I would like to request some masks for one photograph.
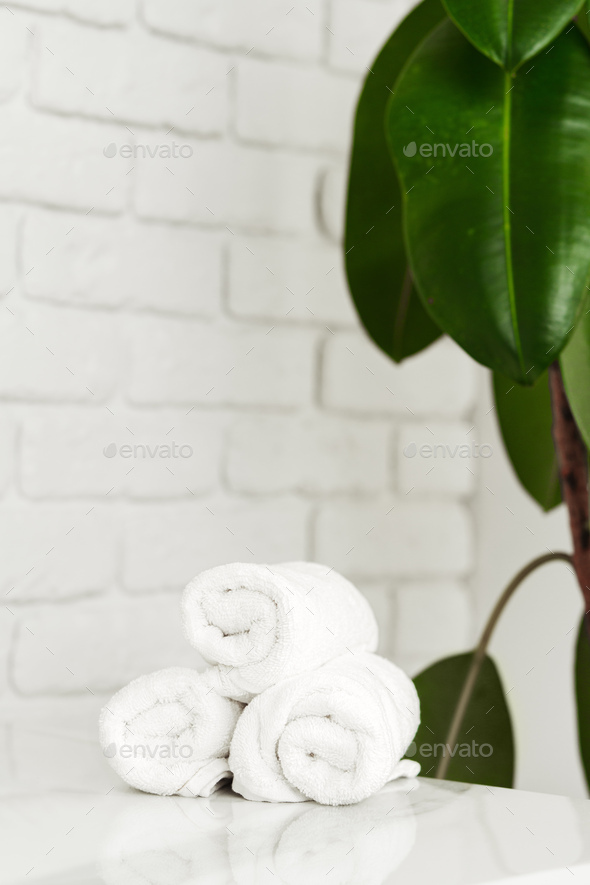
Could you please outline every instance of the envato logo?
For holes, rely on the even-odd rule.
[[[403,152],[406,157],[414,157],[418,153],[423,157],[444,157],[448,156],[453,157],[458,154],[461,157],[480,157],[489,158],[493,153],[493,146],[487,142],[480,145],[474,141],[470,144],[468,143],[456,144],[452,146],[448,144],[441,144],[423,143],[418,147],[414,140],[403,148]]]
[[[162,759],[187,759],[191,757],[194,749],[189,745],[165,744],[161,745],[157,744],[153,745],[141,744],[127,744],[119,745],[112,743],[103,749],[104,756],[108,758],[113,758],[117,756],[126,759],[149,758],[153,759],[157,758]]]
[[[103,150],[104,157],[113,158],[118,155],[124,158],[143,159],[152,159],[157,157],[165,159],[174,158],[180,158],[187,159],[193,156],[193,149],[190,145],[186,144],[179,145],[173,141],[171,145],[165,144],[162,145],[158,144],[153,145],[141,144],[132,145],[127,143],[127,144],[118,145],[113,142],[106,146]]]
[[[406,756],[411,757],[418,755],[427,758],[440,756],[444,757],[448,755],[453,758],[457,755],[463,758],[479,758],[477,757],[489,758],[493,753],[493,747],[490,743],[479,744],[474,741],[470,743],[455,744],[452,748],[449,744],[438,743],[438,744],[423,743],[418,747],[416,743],[412,742],[409,746],[406,752]]]
[[[120,446],[113,442],[106,446],[103,450],[103,455],[107,458],[113,458],[118,455],[123,458],[132,458],[151,459],[161,458],[163,459],[178,458],[189,459],[194,453],[193,449],[190,445],[184,444],[178,447],[177,443],[151,446],[142,444],[127,444]]]
[[[411,442],[403,449],[403,453],[406,458],[413,458],[417,456],[424,458],[438,458],[438,457],[454,459],[455,457],[464,458],[488,458],[492,456],[493,450],[489,444],[480,445],[476,443],[457,445],[453,446],[441,444],[426,444],[419,447],[415,442]]]

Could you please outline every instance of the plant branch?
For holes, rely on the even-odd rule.
[[[542,555],[531,561],[518,572],[506,587],[496,604],[485,626],[478,644],[474,652],[470,667],[457,703],[449,729],[446,742],[447,748],[453,747],[457,741],[465,715],[479,675],[493,631],[506,605],[518,587],[531,573],[544,564],[556,560],[561,560],[572,564],[572,556],[564,552],[555,552]],[[434,778],[441,779],[445,777],[451,760],[451,755],[447,752],[442,755]]]
[[[563,499],[567,506],[574,549],[572,563],[585,600],[586,622],[590,633],[590,538],[588,482],[588,452],[573,415],[565,390],[559,364],[556,360],[549,368],[549,380],[553,417],[553,435],[559,470]]]

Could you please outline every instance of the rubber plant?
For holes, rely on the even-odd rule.
[[[425,775],[511,787],[514,773],[514,745],[510,715],[498,670],[486,651],[492,631],[508,599],[527,575],[545,563],[561,558],[575,571],[587,612],[578,639],[575,675],[581,756],[590,786],[590,545],[588,497],[588,452],[590,448],[590,40],[589,6],[575,0],[423,0],[394,31],[368,71],[356,112],[348,187],[344,249],[348,284],[362,323],[376,344],[397,363],[417,353],[445,334],[490,371],[497,416],[508,456],[522,485],[546,512],[565,501],[571,528],[573,553],[548,553],[525,565],[499,598],[475,652],[438,661],[415,678],[424,714],[415,749],[439,743],[447,746]],[[494,752],[466,759],[472,737],[491,745]]]

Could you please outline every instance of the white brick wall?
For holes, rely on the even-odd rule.
[[[12,416],[10,408],[3,407],[2,412],[2,421],[0,425],[0,494],[5,493],[10,484],[15,471],[15,456],[17,441],[16,430],[17,432],[17,423]]]
[[[350,110],[357,90],[356,82],[347,78],[329,73],[318,76],[318,71],[294,63],[282,64],[275,61],[249,60],[240,65],[237,74],[237,133],[246,140],[271,144],[341,151],[347,145],[351,126]]]
[[[390,34],[399,22],[415,4],[410,0],[398,0],[398,2],[384,2],[384,0],[330,0],[329,59],[331,66],[340,69],[366,73],[366,67],[370,65],[376,53],[376,47],[380,47],[384,41],[381,35]]]
[[[230,141],[182,139],[182,143],[190,157],[174,157],[164,163],[149,158],[137,160],[135,202],[137,213],[142,218],[213,225],[229,231],[231,235],[244,231],[307,233],[314,224],[315,188],[319,158],[292,152],[286,149],[272,150],[240,144]],[[153,151],[163,139],[155,140],[153,132],[136,132],[139,144],[147,144]],[[117,156],[114,162],[122,162]]]
[[[444,501],[418,501],[403,499],[385,498],[366,504],[361,502],[328,504],[321,508],[317,524],[316,556],[319,561],[334,564],[338,571],[359,573],[371,577],[422,575],[436,576],[463,575],[471,568],[472,541],[469,518],[461,505]]]
[[[219,463],[227,420],[223,415],[193,411],[179,422],[177,412],[166,410],[156,412],[122,409],[111,415],[107,410],[64,408],[47,410],[40,408],[23,418],[21,483],[23,491],[29,498],[95,498],[109,493],[109,497],[141,497],[176,498],[186,496],[188,487],[194,495],[213,491],[218,483]]]
[[[444,340],[418,357],[397,365],[375,348],[362,332],[329,335],[323,354],[323,370],[322,399],[326,407],[345,411],[388,414],[410,419],[414,416],[460,417],[472,408],[475,392],[475,375],[464,354],[450,341]]]
[[[23,695],[36,695],[48,693],[106,692],[116,689],[121,679],[127,681],[147,670],[173,665],[188,666],[202,666],[202,661],[196,651],[184,642],[174,607],[179,604],[179,593],[150,599],[149,606],[140,600],[103,600],[81,601],[72,605],[30,608],[17,623],[15,634],[14,686]],[[146,644],[145,636],[158,624],[158,642]],[[88,635],[93,635],[93,643],[88,642]],[[64,620],[69,628],[64,632]]]
[[[375,608],[382,627],[381,650],[412,667],[467,645],[471,632],[470,576],[475,542],[471,508],[478,459],[408,457],[403,451],[435,440],[451,447],[470,439],[478,376],[472,363],[446,341],[397,368],[366,339],[347,293],[339,247],[346,154],[362,70],[409,4],[400,0],[153,0],[17,0],[0,13],[0,388],[0,593],[0,695],[6,708],[31,721],[44,720],[52,708],[67,722],[90,721],[104,694],[146,669],[199,662],[181,638],[177,594],[198,570],[226,561],[316,558],[340,569],[359,583]],[[441,620],[451,611],[454,628],[441,636]]]
[[[201,232],[197,239],[188,227],[139,223],[130,218],[112,219],[41,210],[28,212],[24,222],[22,239],[25,293],[35,298],[85,306],[124,307],[211,318],[218,314],[222,280],[223,258],[223,237],[217,232]],[[6,224],[7,229],[16,230],[12,212]],[[44,260],[36,264],[40,255]]]
[[[86,404],[103,402],[114,395],[120,380],[125,374],[126,357],[123,346],[122,327],[115,317],[107,313],[37,306],[13,292],[4,305],[5,309],[0,315],[0,396],[9,400],[64,401],[77,401]]]
[[[232,490],[254,494],[296,491],[316,495],[342,492],[376,494],[388,487],[390,479],[390,462],[392,455],[390,443],[391,431],[386,421],[356,422],[320,413],[307,416],[255,416],[238,419],[230,430],[228,439],[227,478]]]
[[[133,402],[146,405],[230,403],[235,405],[266,406],[281,408],[303,406],[312,399],[314,353],[317,335],[313,329],[288,329],[260,324],[255,326],[228,324],[211,325],[183,320],[150,317],[136,320],[132,332],[133,354],[133,368],[128,387],[129,396]]]
[[[466,587],[458,581],[419,581],[400,585],[397,591],[398,621],[394,635],[394,647],[397,653],[412,663],[416,669],[435,659],[454,654],[461,648],[470,629],[470,603]],[[429,614],[428,618],[423,617],[426,610]]]
[[[323,22],[323,9],[321,0],[310,0],[304,5],[293,6],[291,0],[200,0],[196,3],[191,0],[145,0],[143,10],[145,20],[149,27],[162,33],[170,34],[229,49],[253,50],[258,54],[282,55],[312,61],[320,60],[324,43]]]
[[[292,498],[260,499],[256,501],[242,500],[229,500],[218,495],[180,505],[153,507],[144,506],[130,508],[125,515],[125,554],[123,566],[123,583],[130,592],[140,592],[184,586],[193,574],[225,561],[250,561],[273,562],[304,558],[308,547],[309,506]]]
[[[204,134],[218,134],[224,131],[228,115],[228,97],[227,58],[220,53],[137,32],[131,41],[124,30],[105,31],[56,19],[41,21],[36,29],[37,58],[32,92],[34,104],[42,109],[91,117],[157,126]],[[189,111],[198,101],[194,114]]]
[[[111,512],[103,503],[66,504],[32,503],[24,501],[12,503],[0,503],[0,531],[3,542],[3,552],[0,570],[0,587],[6,604],[11,608],[31,599],[55,601],[67,597],[74,597],[103,592],[111,587],[116,579],[119,556],[119,540]]]
[[[277,319],[304,322],[312,320],[324,321],[336,326],[355,324],[354,308],[347,291],[340,250],[315,240],[310,242],[276,237],[242,237],[231,242],[230,265],[230,298],[229,305],[231,312],[241,317]]]
[[[0,141],[0,199],[75,209],[85,213],[90,211],[119,213],[127,203],[131,180],[129,176],[132,167],[130,159],[118,156],[106,163],[102,148],[111,143],[121,144],[129,141],[129,132],[121,125],[98,123],[71,117],[35,111],[18,97],[8,104],[0,105],[0,128],[7,136]]]

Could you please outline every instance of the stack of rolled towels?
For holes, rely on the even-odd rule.
[[[160,795],[208,796],[226,782],[245,799],[273,802],[297,802],[312,800],[325,805],[349,805],[367,798],[392,779],[417,776],[420,764],[403,758],[416,733],[420,719],[419,699],[411,679],[393,663],[374,654],[378,639],[378,627],[369,604],[353,584],[332,569],[315,563],[300,562],[269,565],[237,563],[209,569],[189,582],[181,604],[186,637],[210,666],[204,671],[173,667],[140,677],[119,691],[101,711],[99,730],[103,752],[122,779],[135,788]]]

